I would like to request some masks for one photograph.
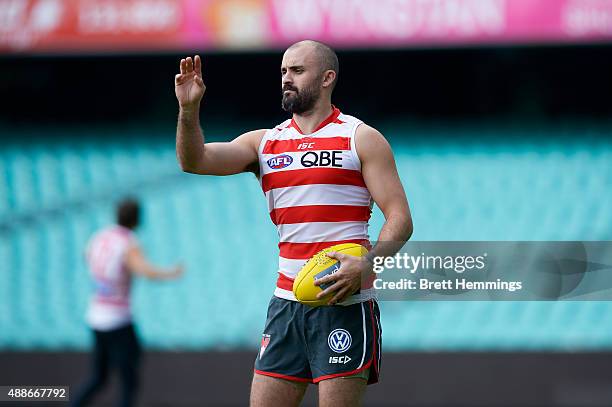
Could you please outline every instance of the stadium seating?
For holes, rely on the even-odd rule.
[[[154,262],[169,265],[181,260],[188,270],[181,280],[160,284],[140,280],[134,286],[134,314],[146,346],[162,349],[228,349],[257,347],[276,276],[277,233],[269,219],[261,190],[253,175],[245,174],[229,177],[202,177],[181,173],[176,163],[172,132],[115,130],[93,134],[69,131],[57,137],[41,137],[38,131],[17,141],[2,140],[0,152],[0,349],[83,349],[91,341],[83,318],[91,286],[82,255],[89,235],[113,220],[113,204],[124,195],[137,195],[144,203],[144,223],[138,234],[144,248]],[[612,143],[603,137],[611,130],[606,126],[526,127],[474,126],[435,128],[392,122],[383,129],[395,150],[397,165],[411,204],[415,227],[414,240],[612,240]],[[383,302],[381,306],[385,348],[396,350],[567,350],[612,348],[612,302]],[[370,223],[373,241],[384,220],[377,208]]]

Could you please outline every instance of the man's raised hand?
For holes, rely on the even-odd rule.
[[[198,108],[206,88],[203,82],[202,73],[202,65],[200,56],[196,55],[194,58],[188,57],[180,60],[180,74],[175,75],[175,93],[181,108]]]

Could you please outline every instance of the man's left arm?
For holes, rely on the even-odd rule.
[[[411,236],[413,231],[413,226],[408,202],[398,174],[392,151],[389,144],[380,132],[369,126],[363,124],[358,127],[355,137],[356,150],[362,165],[361,171],[366,185],[374,201],[384,214],[385,222],[380,232],[376,246],[368,253],[367,257],[359,257],[333,252],[328,253],[328,256],[339,260],[341,264],[339,271],[316,281],[314,285],[320,285],[334,281],[334,284],[321,292],[317,297],[321,298],[332,292],[337,292],[328,303],[332,305],[342,301],[355,292],[361,287],[362,280],[369,278],[372,272],[372,258],[379,256],[393,256]]]

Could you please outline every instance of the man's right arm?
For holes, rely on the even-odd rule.
[[[214,175],[229,175],[248,171],[258,159],[258,146],[266,130],[257,130],[245,133],[230,142],[206,143],[200,127],[199,118],[200,102],[205,91],[205,87],[202,77],[202,66],[200,57],[196,55],[194,59],[190,58],[182,59],[180,63],[180,74],[175,75],[175,92],[180,108],[177,127],[176,140],[177,157],[183,171],[197,174]]]

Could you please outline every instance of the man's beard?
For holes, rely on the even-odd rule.
[[[305,88],[299,91],[294,87],[289,86],[283,88],[282,105],[283,110],[293,114],[302,114],[313,109],[320,95],[320,91],[314,86]],[[284,94],[285,90],[292,90],[296,94]]]

